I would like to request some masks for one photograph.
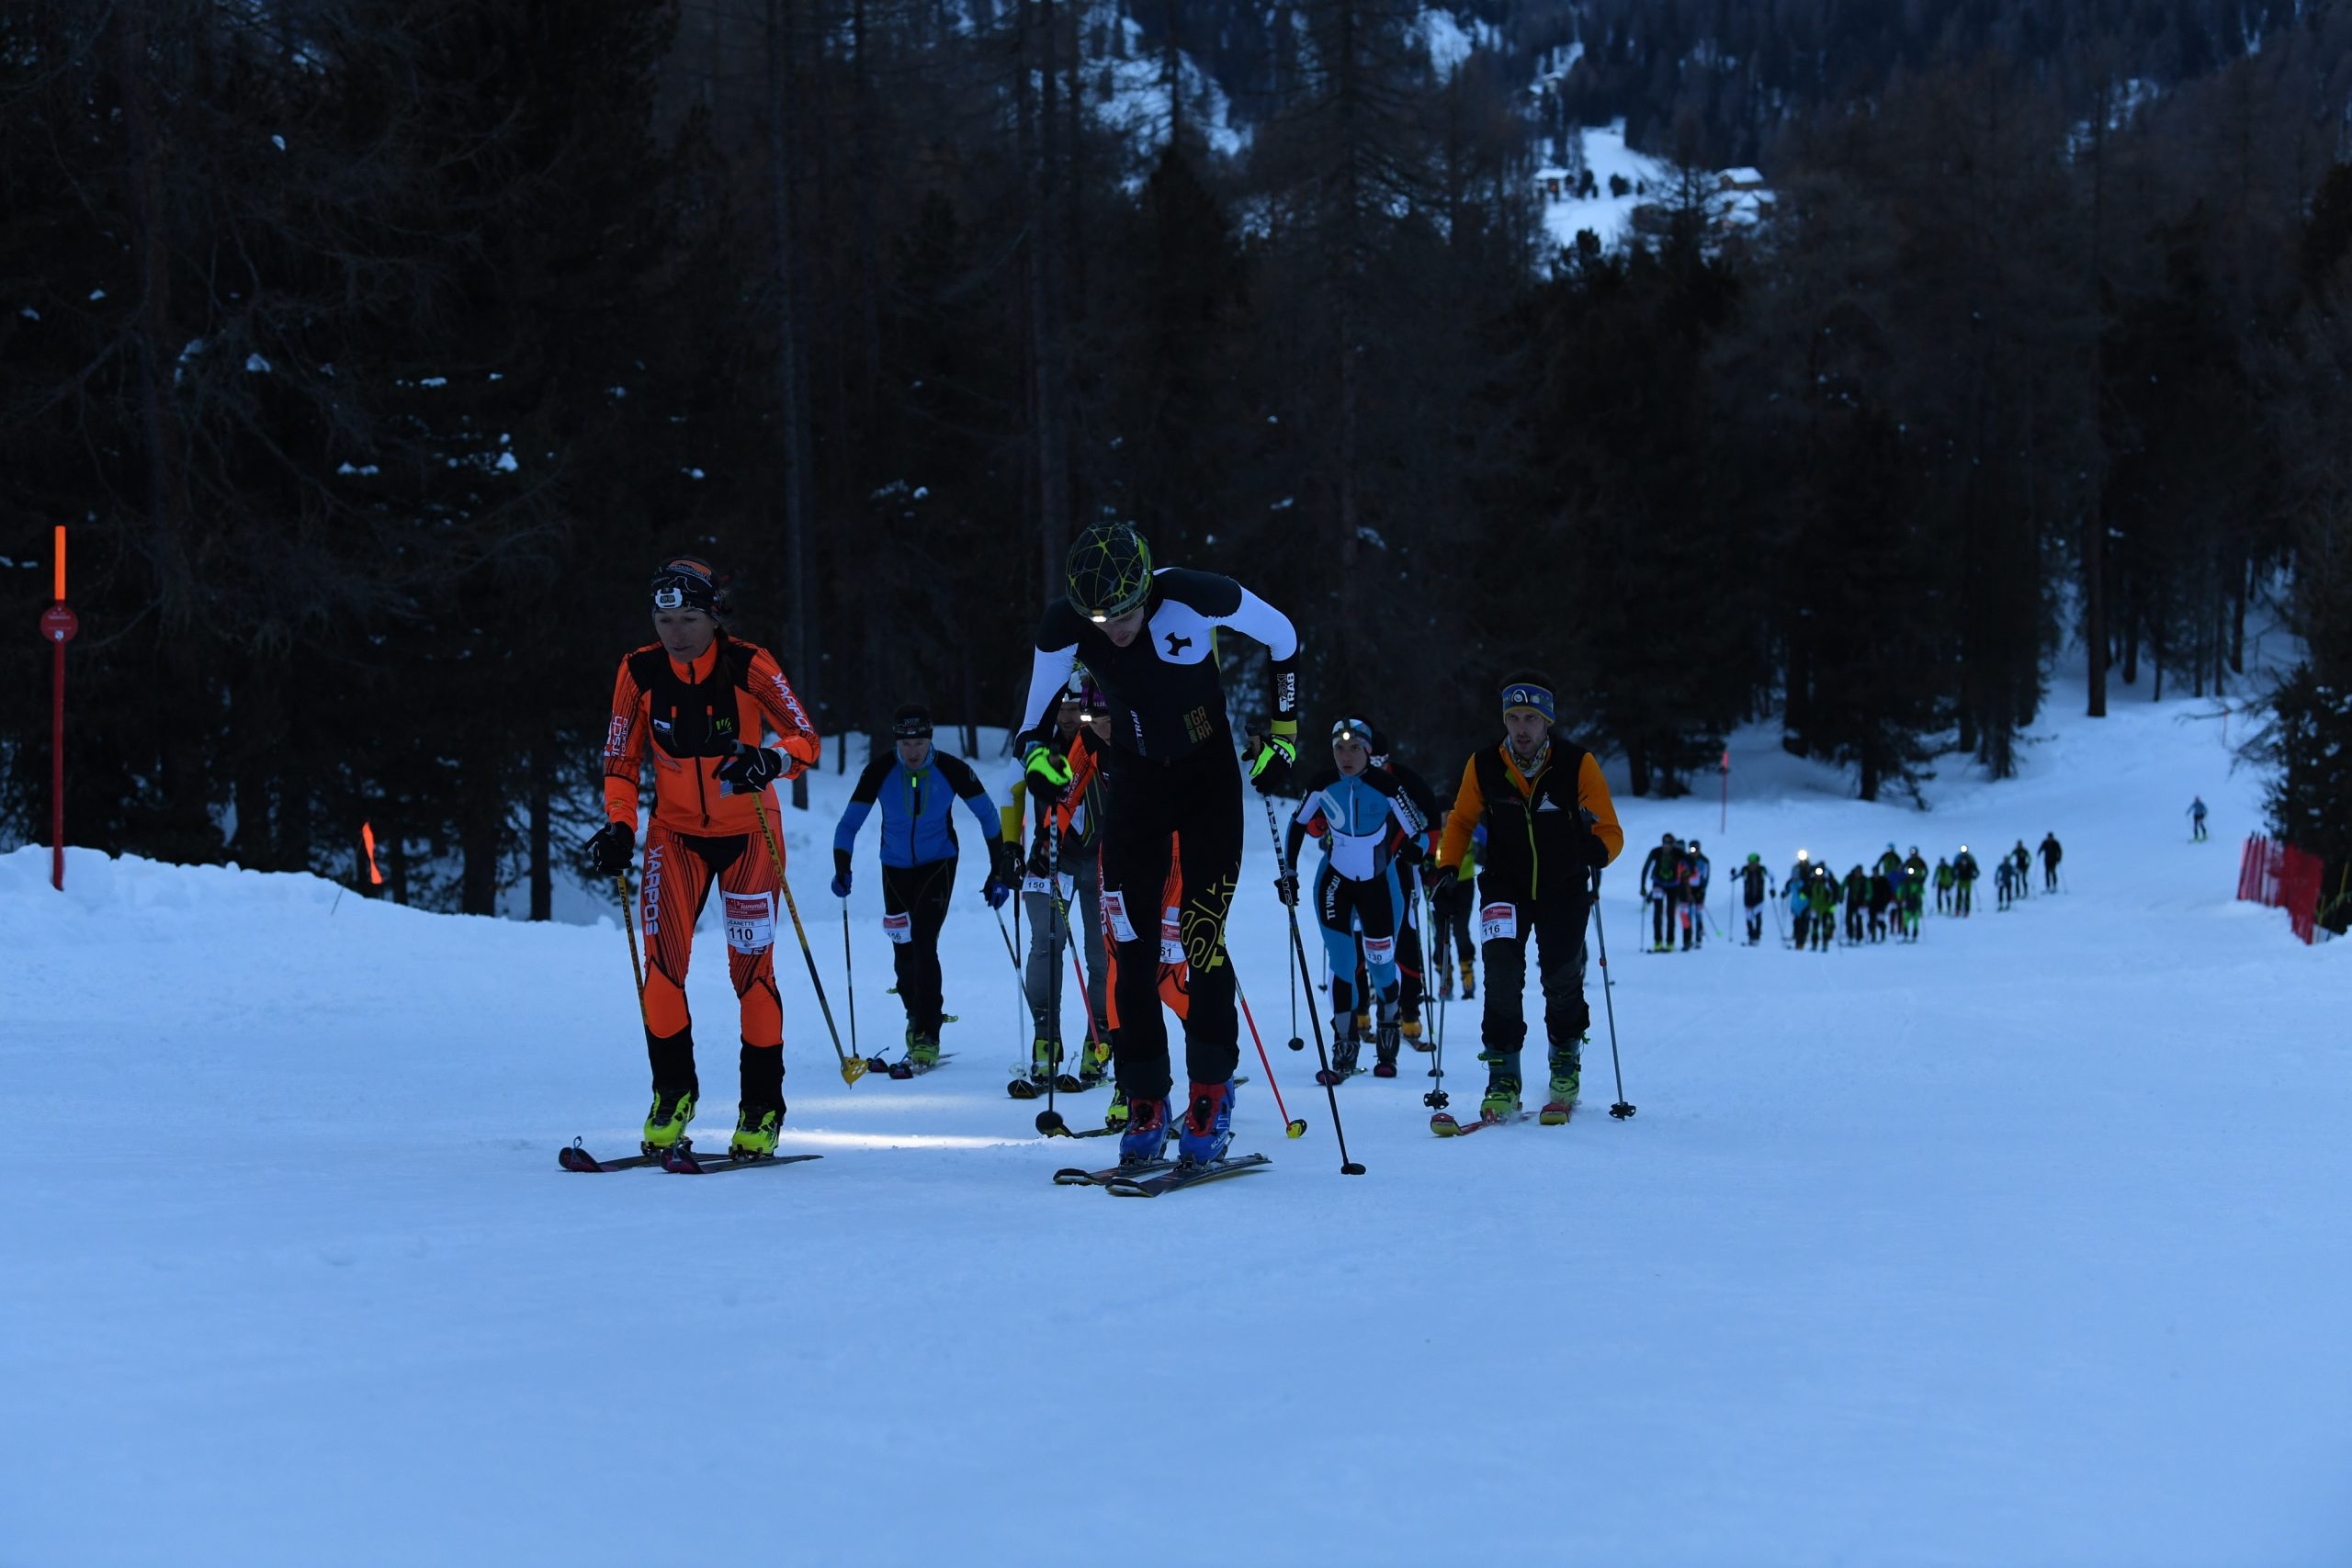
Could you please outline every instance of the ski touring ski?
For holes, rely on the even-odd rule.
[[[1014,1100],[1028,1100],[1046,1097],[1046,1088],[1044,1082],[1028,1077],[1015,1075],[1009,1079],[1007,1089],[1008,1095]],[[1056,1076],[1053,1087],[1057,1094],[1069,1095],[1089,1092],[1109,1081],[1107,1076],[1088,1081],[1076,1075],[1062,1073]]]
[[[866,1058],[866,1067],[869,1074],[902,1080],[922,1076],[954,1059],[956,1053],[943,1053],[934,1063],[923,1064],[902,1060],[892,1064],[879,1055]]]
[[[1053,1179],[1055,1185],[1074,1186],[1105,1186],[1113,1180],[1124,1177],[1132,1178],[1148,1176],[1172,1170],[1178,1162],[1173,1159],[1163,1158],[1090,1171],[1081,1168],[1065,1168],[1055,1171]]]
[[[1490,1128],[1523,1122],[1529,1119],[1532,1113],[1522,1109],[1507,1117],[1498,1117],[1484,1113],[1470,1122],[1460,1122],[1448,1112],[1441,1111],[1431,1116],[1430,1123],[1431,1132],[1441,1137],[1457,1137]]]
[[[821,1158],[819,1155],[786,1155],[738,1160],[730,1158],[723,1152],[710,1155],[700,1155],[689,1150],[683,1154],[673,1151],[673,1156],[662,1162],[662,1169],[673,1174],[711,1174],[801,1163]]]
[[[1179,1162],[1173,1168],[1158,1175],[1118,1174],[1101,1185],[1114,1196],[1148,1198],[1268,1166],[1272,1160],[1260,1153],[1200,1163]]]
[[[560,1169],[576,1172],[606,1172],[657,1166],[672,1173],[698,1174],[763,1166],[798,1163],[823,1157],[816,1155],[791,1155],[748,1160],[731,1160],[723,1150],[705,1152],[695,1150],[687,1143],[656,1153],[643,1153],[602,1161],[585,1150],[578,1140],[558,1151]]]

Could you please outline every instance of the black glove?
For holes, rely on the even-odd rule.
[[[1025,863],[1024,870],[1028,875],[1043,878],[1051,874],[1052,868],[1046,844],[1042,840],[1033,846]]]
[[[1018,847],[1010,841],[1000,839],[991,842],[991,873],[993,880],[1010,886],[1017,885],[1022,872]],[[1036,874],[1045,874],[1042,866]]]
[[[1296,753],[1296,742],[1285,737],[1261,738],[1261,747],[1253,755],[1249,772],[1251,783],[1261,795],[1285,795],[1289,793]]]
[[[587,840],[585,850],[591,868],[598,876],[616,876],[627,872],[634,861],[635,829],[632,825],[618,821],[610,821]]]
[[[749,747],[739,742],[734,750],[717,771],[716,777],[734,793],[756,793],[785,773],[786,765],[783,753],[775,750]]]
[[[1299,886],[1295,872],[1285,870],[1275,879],[1274,887],[1283,906],[1295,908],[1298,902]]]
[[[1610,852],[1606,844],[1596,832],[1589,829],[1584,836],[1582,850],[1588,868],[1596,873],[1605,868],[1610,860]]]
[[[1398,864],[1408,867],[1419,864],[1426,859],[1426,849],[1420,840],[1416,837],[1406,839],[1395,852],[1394,858]]]

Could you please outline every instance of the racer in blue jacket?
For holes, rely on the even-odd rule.
[[[1360,718],[1344,718],[1331,729],[1333,766],[1309,784],[1286,835],[1284,864],[1295,865],[1301,841],[1310,831],[1321,840],[1324,852],[1314,885],[1314,908],[1330,965],[1334,1038],[1332,1073],[1342,1077],[1353,1072],[1361,1043],[1355,1031],[1353,997],[1357,931],[1361,930],[1364,958],[1377,1007],[1375,1076],[1394,1077],[1399,1046],[1397,940],[1405,906],[1396,863],[1416,864],[1424,857],[1427,823],[1393,774],[1371,764],[1371,728]],[[1296,902],[1295,875],[1285,875],[1284,902]]]
[[[936,945],[954,886],[958,850],[952,818],[953,803],[959,799],[979,822],[992,856],[984,896],[992,908],[1001,908],[1019,877],[1017,849],[1002,838],[1000,814],[968,763],[933,746],[930,713],[918,704],[899,708],[892,724],[893,750],[875,756],[862,773],[834,834],[834,897],[847,898],[853,883],[852,852],[862,825],[876,805],[880,805],[884,927],[892,942],[898,990],[907,1016],[907,1061],[919,1068],[937,1065],[944,989]]]

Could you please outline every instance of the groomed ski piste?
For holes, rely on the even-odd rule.
[[[1630,844],[1604,897],[1629,1122],[1606,1114],[1614,1093],[1597,964],[1583,1105],[1572,1125],[1432,1138],[1417,1071],[1339,1089],[1358,1177],[1343,1177],[1311,1055],[1286,1052],[1285,933],[1256,804],[1232,947],[1302,1140],[1287,1141],[1246,1035],[1235,1148],[1272,1167],[1142,1203],[1050,1181],[1057,1167],[1111,1163],[1113,1141],[1040,1140],[1004,1081],[1020,1048],[1012,980],[968,838],[944,945],[954,1064],[917,1081],[842,1084],[788,926],[780,955],[789,1067],[784,1152],[823,1158],[719,1181],[558,1170],[558,1145],[633,1151],[647,1070],[619,929],[435,916],[344,894],[325,881],[72,854],[62,897],[38,847],[0,857],[0,1107],[16,1145],[0,1181],[0,1563],[1084,1562],[2328,1564],[2352,1556],[2352,945],[2301,946],[2279,914],[2233,902],[2240,838],[2258,827],[2259,778],[2231,771],[2208,704],[2120,702],[2098,725],[2062,685],[2008,783],[1945,759],[1928,810],[1853,801],[1846,780],[1779,753],[1772,726],[1737,737],[1728,834],[1709,777],[1681,801],[1619,800]],[[1962,921],[1929,916],[1923,942],[1804,954],[1713,939],[1694,956],[1643,954],[1634,866],[1665,830],[1705,842],[1727,929],[1729,868],[1756,849],[1779,879],[1801,846],[1841,868],[1896,845],[1993,854],[2056,830],[2070,891]],[[824,893],[826,844],[848,780],[829,771],[787,828],[795,888],[843,1029],[840,907]],[[735,1048],[719,933],[705,930],[693,976],[710,1148],[730,1126]],[[898,1049],[869,832],[852,903],[861,1043]],[[1446,1019],[1456,1112],[1476,1113],[1476,1020],[1456,1001]],[[1100,1122],[1101,1091],[1058,1101],[1073,1127]],[[2188,842],[2190,795],[2213,807],[2213,840]],[[1459,764],[1404,749],[1434,779]]]

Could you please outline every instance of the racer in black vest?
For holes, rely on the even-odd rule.
[[[1486,849],[1478,877],[1478,919],[1487,982],[1481,1036],[1489,1076],[1481,1115],[1507,1119],[1520,1109],[1521,1048],[1526,1032],[1522,1002],[1528,941],[1539,942],[1550,1077],[1545,1120],[1566,1119],[1579,1093],[1581,1050],[1591,1020],[1584,993],[1585,929],[1594,875],[1623,850],[1623,836],[1597,760],[1554,730],[1556,709],[1552,681],[1532,671],[1514,675],[1500,688],[1504,739],[1473,754],[1466,764],[1437,853],[1441,867],[1459,868],[1476,829],[1487,828]]]

